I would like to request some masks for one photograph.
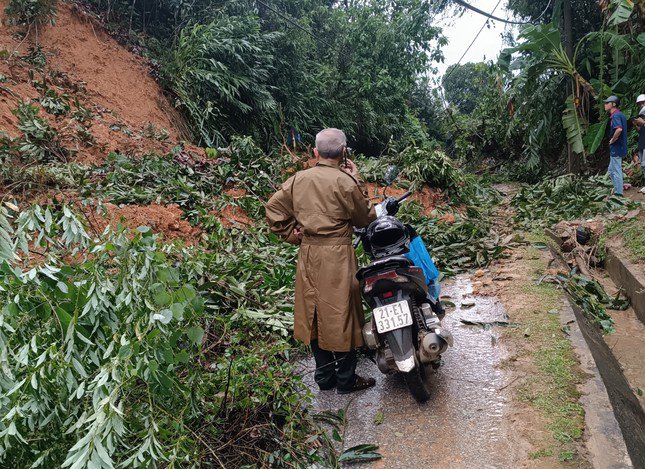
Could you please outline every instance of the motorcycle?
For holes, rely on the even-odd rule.
[[[438,300],[429,295],[423,271],[403,255],[409,251],[410,236],[404,224],[388,213],[396,213],[400,204],[412,194],[408,192],[398,199],[389,198],[377,206],[377,219],[365,228],[353,230],[358,237],[354,245],[355,249],[361,242],[364,250],[372,260],[370,264],[359,269],[356,275],[359,282],[362,295],[372,310],[371,318],[363,327],[362,334],[367,347],[376,351],[376,362],[380,371],[385,374],[402,373],[409,390],[417,401],[424,402],[431,396],[425,381],[427,365],[436,368],[440,365],[441,356],[453,343],[452,334],[442,327],[440,318],[444,313]]]

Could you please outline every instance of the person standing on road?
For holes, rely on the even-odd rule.
[[[294,317],[294,335],[296,339],[310,345],[316,362],[315,380],[321,390],[337,389],[338,393],[343,394],[368,388],[375,384],[374,378],[363,378],[355,374],[357,360],[355,349],[363,344],[362,331],[364,316],[358,282],[355,276],[358,266],[352,243],[353,227],[363,228],[376,218],[375,208],[368,197],[355,165],[351,160],[346,159],[347,147],[345,134],[341,130],[329,128],[317,133],[314,152],[319,161],[315,167],[301,171],[290,177],[266,204],[266,215],[270,230],[288,242],[300,245],[297,264]]]
[[[645,93],[638,96],[636,101],[639,108],[638,116],[633,121],[638,133],[638,158],[643,175],[645,179]],[[645,192],[645,186],[639,191],[641,192]]]
[[[608,170],[610,176],[613,183],[613,188],[614,195],[623,196],[623,184],[622,161],[627,154],[627,121],[625,115],[617,108],[620,104],[620,99],[616,96],[609,96],[604,102],[604,110],[610,114],[610,160]]]

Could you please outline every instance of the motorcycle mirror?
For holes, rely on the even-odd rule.
[[[386,183],[387,186],[390,186],[396,179],[399,175],[400,174],[400,170],[398,166],[394,165],[390,165],[386,170],[384,175],[384,179]]]

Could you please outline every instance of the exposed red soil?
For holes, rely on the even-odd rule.
[[[241,188],[229,187],[224,190],[224,194],[231,197],[236,198],[242,197],[246,195],[247,195],[247,191],[245,189]]]
[[[13,137],[19,136],[18,121],[11,111],[16,108],[20,100],[36,103],[41,94],[32,84],[32,79],[45,83],[59,94],[67,93],[91,112],[91,118],[82,123],[91,137],[89,142],[79,131],[81,124],[69,116],[55,117],[41,110],[40,114],[61,134],[62,142],[77,162],[88,164],[100,164],[109,152],[117,151],[130,156],[140,156],[151,152],[166,153],[175,145],[180,136],[174,123],[181,125],[181,120],[155,81],[149,74],[145,60],[127,51],[106,33],[96,20],[73,5],[58,2],[56,25],[39,26],[37,39],[48,62],[41,71],[21,59],[35,45],[36,35],[32,32],[24,41],[18,33],[24,31],[23,27],[8,26],[5,11],[9,0],[0,0],[0,49],[10,56],[0,59],[0,73],[8,79],[0,85],[0,128]]]
[[[435,207],[442,204],[443,198],[443,192],[439,189],[433,189],[425,185],[421,190],[413,193],[408,200],[411,200],[420,203],[423,207],[423,214],[429,217]],[[401,197],[408,189],[391,186],[387,188],[378,185],[374,183],[366,183],[366,187],[368,195],[373,202],[381,202],[384,198],[384,193],[389,197]],[[454,224],[454,215],[452,221]]]
[[[217,215],[220,220],[225,227],[234,227],[238,228],[255,225],[255,221],[250,218],[242,208],[232,205],[226,205]]]
[[[247,213],[241,208],[235,205],[226,205],[221,211],[212,213],[216,215],[225,227],[232,227],[241,228],[254,225],[255,221],[249,217]],[[247,190],[240,188],[230,187],[224,190],[224,194],[235,199],[247,195]]]
[[[49,69],[61,71],[68,75],[72,81],[85,81],[88,94],[94,102],[113,112],[124,122],[132,127],[151,122],[168,131],[171,137],[177,137],[167,113],[170,106],[157,84],[149,75],[144,61],[124,49],[88,16],[78,10],[75,6],[60,2],[57,6],[57,17],[55,26],[40,26],[38,33],[38,40],[47,56]],[[25,54],[32,43],[32,38],[23,42],[13,37],[14,28],[4,26],[0,32],[0,49]],[[0,0],[0,17],[6,25],[5,10],[8,0]]]
[[[110,203],[105,203],[106,213],[98,216],[94,207],[90,207],[85,211],[88,221],[96,231],[101,232],[108,224],[114,227],[121,223],[133,230],[141,226],[148,226],[156,233],[162,233],[165,240],[172,241],[180,238],[188,245],[196,245],[201,234],[201,229],[192,226],[188,221],[182,219],[183,211],[176,205],[165,205],[152,204],[147,206],[135,205],[127,205],[120,207]]]

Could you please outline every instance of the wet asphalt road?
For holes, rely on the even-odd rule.
[[[505,389],[508,379],[498,365],[506,354],[497,339],[501,332],[499,327],[468,326],[461,324],[460,319],[483,321],[506,321],[506,316],[502,307],[494,297],[473,297],[469,276],[459,276],[454,281],[443,285],[442,297],[456,304],[455,308],[450,308],[442,324],[454,334],[454,346],[443,355],[443,365],[436,371],[429,370],[427,379],[431,392],[430,401],[419,405],[409,393],[401,376],[386,376],[381,374],[375,364],[364,358],[359,363],[358,374],[375,377],[377,381],[375,388],[349,395],[338,395],[333,391],[319,391],[313,381],[313,373],[305,374],[305,381],[315,395],[314,407],[319,410],[336,410],[347,407],[348,425],[345,435],[344,448],[364,443],[377,443],[383,459],[371,465],[381,468],[426,468],[430,467],[467,468],[517,467],[518,456],[506,412],[510,399]],[[302,363],[303,368],[311,370],[315,366],[312,357]],[[382,413],[382,424],[375,423],[375,415]]]

